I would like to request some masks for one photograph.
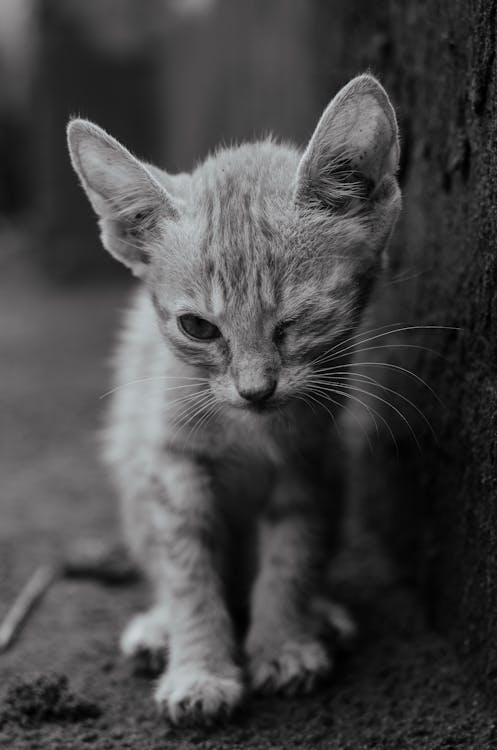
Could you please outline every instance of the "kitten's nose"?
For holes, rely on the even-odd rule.
[[[261,403],[267,400],[272,396],[276,389],[277,384],[276,380],[272,380],[257,387],[239,389],[240,396],[251,403]]]

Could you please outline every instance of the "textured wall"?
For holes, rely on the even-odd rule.
[[[435,623],[450,635],[475,672],[490,688],[497,678],[497,251],[497,141],[496,0],[440,0],[385,3],[375,10],[369,2],[316,3],[323,100],[337,81],[371,65],[391,92],[399,113],[403,140],[402,180],[405,207],[392,253],[390,278],[378,290],[377,323],[407,321],[415,324],[460,326],[462,331],[444,334],[431,332],[417,337],[407,334],[394,340],[436,349],[443,358],[420,350],[392,347],[377,358],[411,368],[428,381],[446,406],[441,407],[426,388],[416,387],[412,378],[388,376],[385,367],[383,382],[411,397],[431,421],[438,436],[438,445],[408,404],[397,400],[415,429],[422,447],[419,453],[406,425],[386,407],[380,411],[392,421],[399,443],[399,459],[384,431],[371,459],[364,450],[364,466],[368,473],[367,489],[362,489],[363,506],[409,572],[419,581]],[[326,42],[340,24],[346,29],[339,50]]]

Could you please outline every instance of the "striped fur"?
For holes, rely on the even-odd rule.
[[[116,380],[105,438],[105,458],[113,471],[121,497],[123,522],[129,545],[154,584],[155,607],[132,622],[122,637],[122,649],[129,655],[168,648],[169,664],[156,687],[156,699],[174,721],[210,720],[236,707],[244,691],[241,663],[245,663],[253,689],[280,691],[306,690],[331,669],[331,658],[321,638],[322,621],[313,606],[336,527],[341,494],[329,479],[339,469],[341,447],[330,429],[330,409],[299,398],[306,379],[312,372],[315,357],[353,332],[358,324],[398,213],[400,200],[395,174],[399,154],[395,118],[383,88],[369,75],[353,80],[327,108],[305,153],[270,140],[218,151],[189,175],[171,176],[140,162],[98,127],[77,120],[68,127],[73,164],[100,218],[103,244],[143,280],[125,320],[116,359]],[[177,324],[179,315],[199,315],[217,326],[222,335],[208,342],[189,339]],[[251,606],[244,656],[236,640],[230,612],[232,592]],[[249,410],[241,392],[261,388],[269,381],[278,383],[269,409]]]

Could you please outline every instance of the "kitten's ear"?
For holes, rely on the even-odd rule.
[[[91,203],[99,218],[103,245],[112,254],[132,270],[135,275],[143,276],[149,260],[147,242],[160,217],[175,221],[179,216],[179,204],[154,177],[150,170],[117,141],[96,125],[86,120],[76,119],[69,122],[67,131],[68,143],[72,164]]]
[[[399,146],[398,129],[394,110],[384,89],[374,77],[366,74],[354,78],[338,93],[325,110],[305,151],[298,169],[297,180],[297,199],[340,213],[361,210],[369,199],[377,196],[383,198],[385,191],[399,190],[395,179],[399,158]]]

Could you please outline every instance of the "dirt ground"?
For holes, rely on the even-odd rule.
[[[427,627],[414,596],[403,581],[374,582],[368,577],[352,576],[344,592],[360,622],[361,636],[355,650],[339,659],[334,679],[314,697],[288,699],[250,699],[229,725],[208,730],[171,728],[157,713],[150,697],[152,682],[122,661],[117,650],[118,635],[130,614],[147,602],[143,583],[110,587],[87,580],[60,580],[51,587],[11,649],[0,656],[0,750],[88,748],[118,750],[253,748],[296,748],[340,750],[380,749],[445,750],[497,748],[497,722],[484,700],[469,683],[448,645]],[[99,397],[108,389],[107,358],[127,290],[119,287],[57,288],[35,281],[29,273],[8,271],[0,279],[0,345],[1,483],[0,506],[0,617],[36,566],[56,559],[83,538],[112,542],[119,536],[112,490],[97,460],[96,433],[104,403]]]

